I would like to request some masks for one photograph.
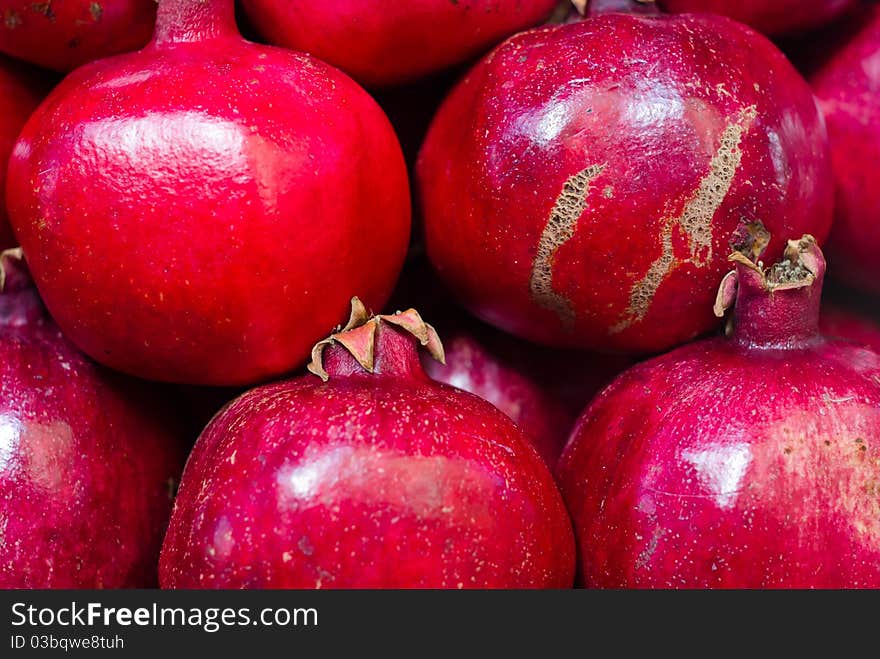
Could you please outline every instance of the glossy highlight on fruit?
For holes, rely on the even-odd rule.
[[[162,408],[162,400],[142,384],[95,365],[71,345],[47,315],[16,249],[0,254],[0,526],[0,588],[155,588],[159,550],[171,509],[172,497],[185,460],[179,431]]]
[[[774,235],[814,234],[821,243],[830,228],[833,197],[827,134],[810,89],[780,51],[764,37],[726,18],[711,15],[647,16],[608,14],[574,23],[537,29],[512,37],[481,61],[450,94],[435,118],[420,154],[418,175],[429,259],[458,300],[485,321],[524,338],[552,345],[640,353],[658,352],[696,337],[716,325],[711,309],[715,288],[726,270],[726,256],[760,224]],[[768,258],[779,257],[784,245],[777,239],[768,245]]]
[[[366,0],[355,2],[348,0],[243,0],[243,9],[259,32],[271,43],[308,52],[340,68],[366,85],[385,85],[405,82],[444,69],[478,55],[513,33],[540,23],[550,15],[557,2],[553,0]]]
[[[146,45],[150,39],[156,15],[156,0],[60,0],[37,2],[26,0],[0,0],[0,51],[15,57],[52,70],[66,72],[91,61],[120,53],[136,50]]]
[[[311,346],[339,319],[355,291],[377,309],[389,296],[403,261],[409,235],[410,205],[407,176],[400,148],[388,120],[370,96],[344,74],[309,56],[245,42],[235,30],[232,0],[160,0],[155,38],[145,50],[92,63],[70,74],[29,120],[12,154],[7,191],[9,213],[43,299],[66,335],[86,353],[112,368],[149,379],[190,384],[243,385],[279,376],[305,363]]]
[[[880,154],[880,68],[875,63],[880,60],[880,5],[869,5],[862,18],[862,28],[849,40],[835,51],[810,79],[828,127],[835,181],[835,218],[828,249],[832,275],[853,287],[876,295],[880,294],[880,260],[877,256],[880,245],[880,190],[876,184]]]
[[[32,72],[13,60],[0,56],[0,193],[5,189],[6,171],[8,159],[19,133],[30,115],[42,98],[44,83],[36,78]],[[0,250],[15,246],[15,240],[7,218],[5,204],[0,203]]]
[[[188,461],[160,559],[160,581],[163,588],[570,588],[574,578],[574,547],[569,520],[551,475],[524,435],[507,416],[474,395],[431,381],[422,369],[417,352],[419,343],[440,360],[443,354],[439,338],[414,310],[368,319],[364,306],[354,299],[349,324],[315,347],[309,375],[251,390],[225,407],[205,429]]]
[[[825,262],[812,237],[790,242],[783,260],[766,272],[738,252],[735,271],[724,278],[716,307],[720,313],[736,299],[731,336],[696,342],[639,365],[620,376],[582,416],[559,463],[558,479],[576,528],[583,584],[592,587],[687,588],[877,588],[880,584],[880,500],[876,494],[880,470],[880,354],[854,342],[826,339],[818,330],[820,298]]]

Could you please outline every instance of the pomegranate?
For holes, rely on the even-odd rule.
[[[160,559],[160,583],[167,588],[373,588],[570,587],[574,577],[574,546],[570,523],[549,471],[510,418],[476,396],[429,380],[419,363],[418,342],[442,360],[442,347],[435,332],[414,310],[369,319],[356,298],[346,328],[316,345],[309,369],[315,374],[254,389],[227,405],[204,430],[188,461]]]
[[[873,5],[867,13],[862,29],[842,47],[838,49],[812,77],[811,81],[827,123],[830,141],[836,193],[835,221],[829,249],[834,276],[857,288],[880,295],[880,263],[876,255],[880,245],[880,190],[874,181],[880,156],[880,69],[876,64],[880,59],[880,5]]]
[[[663,10],[674,13],[691,12],[706,12],[724,15],[751,26],[755,29],[772,36],[790,35],[818,27],[831,21],[858,4],[860,0],[667,0],[656,0]]]
[[[553,349],[529,344],[477,321],[453,304],[447,291],[433,274],[417,246],[410,250],[407,262],[388,307],[398,309],[418,305],[421,311],[440,320],[435,325],[444,340],[444,363],[439,362],[426,353],[421,353],[422,367],[431,378],[477,395],[493,404],[518,424],[550,467],[554,467],[575,420],[596,393],[632,363],[631,359],[615,355],[603,355],[570,350]]]
[[[156,587],[159,549],[171,509],[171,498],[185,458],[177,429],[157,411],[160,401],[143,386],[91,363],[68,342],[47,315],[20,259],[20,249],[0,253],[0,529],[0,588],[93,588]]]
[[[530,346],[515,338],[457,315],[451,314],[454,320],[439,326],[444,337],[445,362],[441,363],[422,353],[422,366],[431,378],[475,394],[488,401],[510,417],[524,431],[550,468],[554,467],[576,418],[594,395],[625,367],[623,359],[592,354]]]
[[[880,326],[875,320],[855,311],[835,305],[831,306],[825,305],[820,320],[820,328],[823,335],[853,342],[880,353]]]
[[[487,49],[517,31],[540,23],[552,13],[558,0],[411,0],[405,3],[394,0],[367,0],[359,2],[336,0],[317,2],[310,0],[243,0],[243,8],[256,29],[272,43],[311,53],[339,67],[363,83],[370,85],[384,85],[411,80],[465,61]]]
[[[597,398],[579,421],[559,464],[558,479],[575,524],[580,553],[580,571],[585,585],[599,587],[824,587],[829,588],[880,587],[880,354],[855,344],[822,338],[817,326],[825,262],[813,238],[790,242],[783,261],[766,272],[741,254],[735,254],[736,270],[724,279],[716,308],[719,312],[736,298],[731,335],[693,343],[628,370]]]
[[[6,168],[10,153],[22,127],[42,97],[42,82],[16,62],[0,56],[0,193],[5,189]],[[0,250],[11,247],[16,243],[6,216],[5,204],[0,203]]]
[[[353,290],[361,291],[369,304],[380,307],[389,295],[403,261],[409,236],[410,204],[406,171],[400,148],[388,120],[370,96],[343,74],[309,56],[245,42],[235,30],[232,0],[160,0],[155,38],[145,50],[91,63],[70,74],[29,120],[11,157],[7,188],[9,214],[43,298],[62,329],[83,351],[106,365],[144,378],[192,384],[241,385],[276,376],[303,364],[313,343],[344,313]]]
[[[522,337],[552,345],[634,352],[656,352],[688,340],[716,325],[710,304],[731,248],[746,239],[752,225],[763,222],[772,233],[827,235],[833,198],[826,131],[808,86],[773,44],[747,28],[722,17],[690,15],[669,17],[610,14],[515,35],[495,50],[467,75],[441,106],[421,150],[418,171],[429,259],[458,299],[484,320]],[[778,256],[783,247],[772,242],[768,254]]]
[[[3,22],[0,32],[0,51],[35,64],[58,71],[65,72],[97,59],[141,48],[149,41],[156,14],[156,0],[70,0],[34,2],[30,0],[0,0],[0,12]]]

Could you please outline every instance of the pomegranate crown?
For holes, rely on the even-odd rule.
[[[750,273],[757,287],[769,293],[786,290],[809,288],[824,275],[825,262],[816,240],[812,235],[806,234],[798,240],[789,240],[785,249],[783,259],[766,270],[759,258],[769,240],[769,234],[761,227],[747,247],[734,251],[728,259],[739,267],[742,271],[734,270],[728,273],[721,282],[716,299],[714,309],[716,316],[723,317],[726,311],[732,307],[736,299],[737,290],[745,273]]]
[[[436,330],[429,324],[424,321],[415,309],[410,309],[390,315],[370,315],[358,297],[352,297],[351,302],[351,313],[347,324],[327,338],[317,343],[312,350],[308,370],[326,382],[330,377],[323,364],[323,352],[329,345],[338,344],[348,351],[368,373],[374,373],[377,330],[380,322],[385,322],[406,331],[416,338],[428,351],[430,355],[441,363],[445,363],[444,349]]]

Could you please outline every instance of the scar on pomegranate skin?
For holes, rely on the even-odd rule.
[[[652,263],[644,277],[633,286],[628,307],[623,317],[610,331],[615,334],[644,319],[661,284],[669,274],[682,265],[690,263],[698,267],[705,267],[712,260],[712,220],[728,193],[742,159],[740,144],[744,133],[748,130],[756,116],[756,107],[752,105],[740,111],[738,119],[726,127],[721,136],[719,147],[710,162],[709,170],[678,216],[664,218],[661,239],[662,252],[660,257]],[[687,238],[690,251],[689,257],[683,260],[675,257],[672,238],[677,226]]]
[[[20,16],[16,11],[7,9],[4,14],[4,20],[3,18],[4,26],[8,29],[14,29],[22,24],[22,20]]]
[[[563,326],[570,329],[574,326],[575,314],[569,300],[554,290],[552,285],[553,271],[553,264],[557,250],[574,235],[577,222],[587,205],[587,197],[590,191],[592,182],[600,175],[608,163],[600,165],[595,164],[571,176],[565,181],[553,207],[539,241],[530,276],[530,290],[533,300],[540,306],[556,313],[562,322]]]

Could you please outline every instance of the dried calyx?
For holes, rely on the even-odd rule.
[[[376,360],[377,329],[380,323],[384,322],[406,331],[417,339],[428,351],[430,355],[441,363],[445,363],[443,346],[435,329],[423,320],[415,309],[411,309],[391,315],[381,315],[371,316],[359,298],[353,297],[351,301],[351,313],[347,324],[329,337],[316,344],[312,350],[308,370],[326,382],[330,376],[324,367],[323,360],[324,350],[335,343],[341,346],[369,373],[373,373]]]
[[[761,287],[769,293],[784,290],[810,287],[822,273],[824,262],[814,237],[806,233],[800,240],[788,240],[783,259],[767,269],[758,258],[768,242],[763,240],[750,245],[748,251],[740,250],[735,251],[729,256],[730,261],[756,274]],[[725,276],[719,288],[714,309],[716,316],[721,317],[733,306],[741,276],[738,270],[733,270]]]

